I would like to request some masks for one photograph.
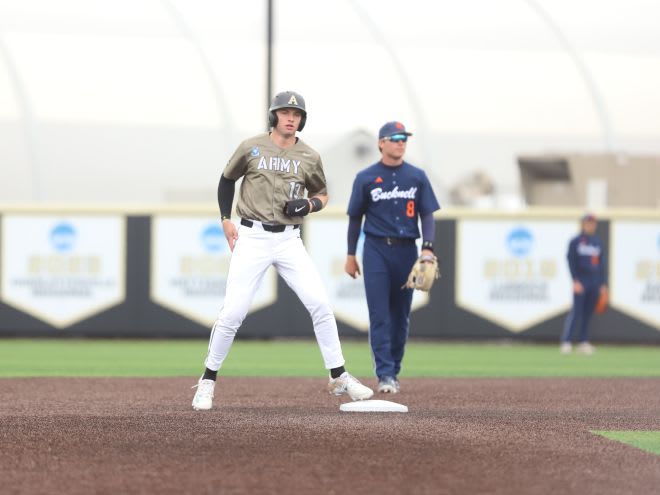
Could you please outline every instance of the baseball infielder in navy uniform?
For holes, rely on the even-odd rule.
[[[581,219],[581,233],[570,241],[567,255],[568,263],[573,282],[573,307],[567,317],[561,339],[560,351],[565,354],[571,353],[572,347],[571,342],[575,334],[575,330],[579,322],[578,351],[587,354],[593,353],[594,349],[588,339],[588,326],[600,294],[607,291],[607,284],[604,252],[602,242],[596,234],[597,221],[594,215],[588,214]]]
[[[301,241],[300,230],[303,216],[321,210],[328,201],[325,175],[319,154],[295,135],[304,128],[307,117],[305,102],[300,94],[288,91],[276,94],[267,113],[272,131],[249,138],[240,144],[223,171],[218,188],[218,199],[224,233],[232,253],[227,280],[224,304],[212,329],[204,373],[198,383],[192,405],[195,410],[211,410],[217,374],[228,354],[236,333],[247,313],[252,299],[268,267],[273,266],[302,301],[311,316],[315,335],[329,376],[328,391],[335,395],[348,394],[352,400],[366,400],[374,393],[346,371],[335,319],[321,279]],[[230,219],[236,180],[243,177],[236,211],[241,218],[238,229]]]
[[[367,217],[364,224],[365,240],[363,254],[364,278],[370,322],[369,338],[379,383],[378,391],[384,393],[396,393],[400,391],[399,375],[408,333],[413,289],[403,288],[410,271],[419,255],[415,241],[420,235],[418,223],[421,218],[422,234],[422,256],[433,257],[433,242],[435,235],[433,212],[440,208],[430,183],[424,171],[404,161],[407,139],[411,135],[400,122],[388,122],[380,128],[378,145],[382,156],[380,161],[359,172],[355,178],[348,208],[349,221],[347,257],[344,270],[354,279],[361,271],[355,255],[363,216]]]

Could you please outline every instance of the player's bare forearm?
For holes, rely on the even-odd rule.
[[[222,223],[224,234],[230,249],[233,252],[236,240],[238,239],[238,232],[233,222],[229,219],[223,219]]]

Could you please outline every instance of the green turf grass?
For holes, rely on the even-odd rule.
[[[411,341],[407,347],[402,376],[407,377],[653,377],[660,377],[660,346],[623,346],[601,345],[593,356],[573,355],[563,356],[559,354],[557,345],[477,343],[453,343],[426,341]],[[0,377],[37,376],[195,376],[201,373],[207,346],[206,340],[107,340],[85,339],[0,339]],[[221,373],[230,376],[319,376],[324,374],[321,356],[314,340],[241,341],[239,337],[234,344]],[[373,374],[369,348],[366,340],[346,341],[342,343],[348,369],[357,376],[369,377]]]
[[[592,431],[592,433],[600,435],[612,440],[618,441],[648,452],[655,454],[660,455],[660,431]]]

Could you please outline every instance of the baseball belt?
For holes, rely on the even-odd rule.
[[[261,223],[261,227],[266,231],[275,233],[284,232],[289,225],[280,224],[276,225],[272,225]],[[241,225],[251,228],[254,226],[255,222],[250,220],[245,219],[241,219]],[[295,229],[301,228],[299,224],[291,226]]]
[[[378,236],[369,235],[368,237],[378,242],[384,243],[390,246],[397,245],[411,245],[415,244],[415,239],[411,238],[382,237]]]

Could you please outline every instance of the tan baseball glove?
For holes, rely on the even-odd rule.
[[[412,268],[406,283],[402,288],[410,288],[425,291],[429,291],[436,279],[440,278],[440,271],[438,261],[436,256],[423,255],[418,258]]]

